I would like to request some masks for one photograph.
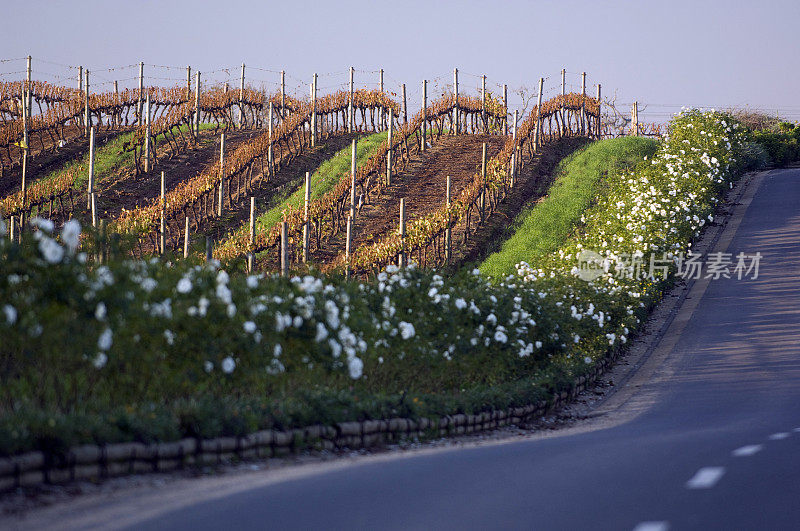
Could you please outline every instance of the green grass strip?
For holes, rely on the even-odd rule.
[[[479,267],[483,274],[495,277],[502,277],[514,272],[516,264],[523,261],[533,265],[537,259],[556,251],[574,230],[583,214],[603,188],[603,176],[635,165],[647,157],[653,157],[658,145],[656,140],[639,137],[626,137],[603,140],[590,144],[567,157],[557,167],[555,180],[546,198],[527,207],[517,215],[513,225],[516,229],[511,237],[505,241],[500,250],[490,255]]]

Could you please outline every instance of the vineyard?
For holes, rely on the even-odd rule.
[[[22,484],[6,456],[40,451],[41,470],[63,470],[75,445],[127,443],[156,448],[166,441],[231,437],[237,450],[260,429],[304,449],[343,422],[398,418],[435,423],[462,415],[541,411],[589,382],[621,352],[672,283],[677,262],[715,214],[722,197],[745,168],[761,167],[749,132],[730,114],[692,110],[676,115],[661,138],[616,137],[598,85],[593,98],[581,73],[578,85],[540,80],[534,97],[511,99],[504,86],[487,87],[486,76],[473,76],[475,92],[454,74],[452,83],[426,79],[414,93],[400,83],[385,87],[383,70],[374,84],[339,83],[318,87],[318,76],[288,91],[283,81],[260,87],[245,81],[244,65],[237,90],[190,73],[170,86],[147,86],[139,64],[138,87],[91,92],[88,77],[77,87],[31,80],[0,82],[0,375],[0,489]],[[632,259],[665,261],[663,277],[625,274]],[[586,249],[595,250],[603,264],[595,281],[577,276]]]
[[[409,112],[404,84],[401,91],[384,90],[382,70],[378,88],[353,86],[346,88],[319,95],[315,75],[310,97],[286,93],[282,72],[279,92],[245,84],[244,64],[239,88],[201,82],[201,74],[187,69],[185,83],[169,87],[144,85],[140,68],[139,87],[103,92],[90,91],[88,70],[76,89],[35,80],[0,82],[0,213],[18,237],[25,220],[37,215],[61,224],[74,217],[123,238],[132,254],[209,255],[231,266],[285,271],[314,267],[367,277],[389,264],[413,261],[430,268],[453,263],[452,245],[465,246],[510,194],[543,148],[566,137],[599,138],[603,130],[599,100],[586,95],[585,73],[580,92],[567,92],[563,71],[561,92],[546,99],[541,80],[538,101],[522,116],[510,112],[505,86],[499,98],[486,89],[485,75],[478,96],[459,93],[458,71],[453,85],[428,101],[426,80],[419,112]],[[354,154],[362,136],[383,133],[385,139],[371,150],[368,157],[328,182],[324,191],[306,190],[307,200],[284,205],[279,221],[256,225],[255,220],[287,193],[303,194],[303,171],[315,171],[334,147],[351,140]],[[98,140],[105,143],[117,140],[123,147],[104,156],[115,158],[113,175],[93,173]]]

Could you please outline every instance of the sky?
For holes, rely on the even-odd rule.
[[[567,69],[567,90],[580,90],[580,72],[587,72],[587,92],[595,94],[595,83],[601,83],[604,97],[615,97],[619,109],[628,113],[632,101],[638,101],[640,119],[664,122],[684,105],[708,108],[749,107],[799,121],[800,47],[796,25],[800,19],[799,0],[743,0],[537,1],[316,1],[94,0],[49,1],[39,0],[0,0],[3,21],[0,42],[0,80],[20,79],[25,68],[24,56],[31,55],[34,78],[77,85],[77,65],[91,69],[92,85],[110,90],[112,79],[120,80],[122,86],[134,86],[140,60],[145,63],[146,84],[174,85],[185,82],[187,64],[209,81],[228,80],[237,87],[242,63],[246,63],[246,82],[276,89],[281,69],[286,71],[287,90],[305,94],[314,72],[319,74],[318,88],[323,94],[347,85],[349,66],[356,68],[355,86],[377,86],[379,68],[384,68],[386,90],[399,92],[399,83],[406,83],[410,110],[419,105],[422,79],[430,80],[430,96],[448,88],[458,67],[460,91],[475,93],[485,73],[488,89],[497,93],[501,84],[508,84],[511,109],[521,107],[519,87],[535,92],[538,78],[545,77],[545,95],[560,92],[561,68]]]

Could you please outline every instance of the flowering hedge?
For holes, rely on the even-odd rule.
[[[619,279],[610,272],[589,283],[573,275],[574,255],[587,248],[597,249],[611,267],[622,253],[676,252],[687,248],[709,217],[735,171],[741,133],[725,115],[691,111],[677,118],[654,159],[609,182],[608,192],[586,214],[582,230],[555,256],[534,267],[521,263],[516,274],[492,282],[473,271],[444,278],[435,272],[389,267],[367,284],[313,276],[291,278],[229,275],[217,265],[124,260],[91,268],[79,248],[79,226],[71,220],[57,236],[48,221],[35,220],[39,230],[18,246],[0,238],[0,375],[0,452],[17,452],[31,447],[52,448],[53,438],[68,432],[72,441],[108,441],[236,432],[275,422],[304,423],[327,422],[334,408],[338,419],[385,415],[389,411],[448,413],[444,407],[493,407],[534,393],[536,397],[583,370],[627,340],[665,284],[654,279]]]

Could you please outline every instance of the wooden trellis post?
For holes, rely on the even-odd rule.
[[[288,277],[289,265],[289,256],[288,249],[289,245],[288,228],[288,223],[285,221],[281,221],[281,255],[280,259],[281,267],[281,276]]]
[[[427,145],[427,80],[423,80],[422,90],[423,108],[422,138],[422,142],[421,151],[427,151],[426,143]]]
[[[458,69],[454,67],[454,99],[453,118],[455,134],[459,134],[460,130],[458,106]]]
[[[254,257],[253,248],[255,240],[255,197],[251,195],[250,200],[249,232],[249,241],[250,249],[247,256],[247,266],[248,272],[252,272],[254,267]]]
[[[512,142],[514,146],[514,150],[512,154],[511,161],[511,182],[510,184],[512,188],[514,187],[517,170],[517,132],[518,114],[518,110],[514,110],[514,116],[512,130]]]
[[[483,222],[485,218],[486,189],[487,149],[486,142],[482,142],[482,153],[481,176],[482,177],[480,207],[480,212],[481,222]]]
[[[351,193],[350,216],[354,220],[356,213],[356,181],[357,159],[357,141],[354,137],[352,141],[351,156]]]
[[[309,243],[310,234],[309,219],[310,188],[310,172],[306,172],[305,177],[304,204],[304,209],[303,242],[303,263],[307,263],[308,259]]]
[[[185,218],[184,242],[183,251],[183,255],[184,259],[188,258],[189,254],[190,240],[190,219],[187,215]]]
[[[219,193],[218,210],[217,214],[220,218],[223,212],[224,194],[224,182],[225,160],[225,133],[221,133],[220,142],[220,146],[219,187]]]
[[[146,115],[145,120],[145,134],[144,157],[144,173],[148,173],[150,170],[150,153],[151,149],[150,128],[150,94],[148,90],[145,108]],[[88,83],[88,76],[87,81]]]
[[[27,97],[24,103],[26,105],[28,117],[32,115],[32,57],[27,55],[26,69],[27,93]]]
[[[488,133],[487,128],[486,102],[486,77],[485,73],[482,77],[482,87],[481,91],[482,97],[482,101],[481,116],[483,124],[483,133],[486,134]]]
[[[638,115],[638,102],[634,102],[632,108],[631,112],[632,118],[632,135],[638,136],[640,132],[639,126]]]
[[[97,211],[96,196],[98,195],[94,191],[91,195],[91,218],[93,227],[97,227]]]
[[[317,145],[317,74],[314,72],[311,90],[312,108],[312,116],[311,127],[312,131],[311,140],[311,146],[314,147]]]
[[[273,177],[274,173],[273,146],[273,104],[270,100],[269,108],[268,139],[269,139],[268,152],[268,176],[269,178]]]
[[[87,197],[87,209],[91,208],[91,196],[94,192],[94,180],[95,146],[95,131],[94,127],[90,127],[89,144],[89,163],[88,174]]]
[[[450,218],[448,213],[448,224],[445,230],[445,263],[449,263],[451,259],[451,237]],[[447,174],[446,179],[446,206],[449,212],[451,204],[451,176]]]
[[[280,115],[282,119],[286,116],[285,111],[285,72],[283,69],[280,74],[281,96],[281,110]],[[270,122],[271,125],[271,119]]]
[[[89,132],[89,128],[91,125],[91,119],[89,109],[89,79],[90,73],[88,69],[87,69],[85,74],[86,78],[84,98],[84,136],[88,138]],[[30,92],[29,95],[30,98]]]
[[[565,115],[564,102],[566,83],[566,70],[562,68],[561,73],[561,96],[562,96],[560,108],[560,120],[561,122],[559,132],[560,130],[560,136],[563,137],[565,133]]]
[[[404,82],[402,85],[402,93],[403,107],[402,109],[403,113],[403,117],[404,123],[408,123],[407,116],[407,105],[406,90],[406,86]]]
[[[195,139],[198,140],[200,131],[200,111],[199,107],[200,91],[200,78],[201,74],[199,71],[196,73],[195,90],[195,101],[194,105],[195,119],[194,121],[195,125]]]
[[[586,113],[585,109],[586,87],[586,72],[583,72],[581,77],[582,81],[582,85],[581,92],[582,96],[581,103],[581,134],[585,136],[586,130]]]
[[[352,229],[353,217],[349,216],[347,220],[346,225],[346,238],[345,261],[345,272],[346,278],[350,278],[351,247],[352,245]]]
[[[508,113],[508,103],[507,86],[505,83],[503,86],[503,105],[504,109],[503,128],[503,133],[506,137],[508,134],[508,119],[507,121]]]
[[[187,103],[190,100],[191,96],[191,66],[187,64],[186,71],[187,72],[186,79],[186,99]]]
[[[540,78],[539,82],[539,86],[537,99],[536,116],[536,121],[534,133],[534,152],[537,151],[541,141],[541,105],[543,92],[543,88],[544,78]]]
[[[27,161],[29,150],[29,123],[28,125],[29,117],[27,111],[27,107],[25,104],[30,88],[26,89],[23,88],[21,96],[21,102],[23,122],[23,144],[22,151],[23,153],[21,179],[22,203],[23,211],[20,215],[20,233],[24,222],[25,215],[24,211],[27,205]]]
[[[383,106],[380,106],[379,111],[379,115],[378,130],[382,131],[384,126],[385,120],[385,110]],[[382,97],[384,93],[384,75],[383,77],[384,72],[382,68],[379,71],[379,88]]]
[[[161,171],[160,190],[160,219],[159,242],[159,251],[162,256],[165,253],[166,239],[166,222],[165,183],[165,172]]]
[[[404,267],[407,265],[407,259],[405,247],[406,243],[405,241],[406,233],[406,217],[405,198],[401,198],[400,201],[399,226],[399,232],[401,240],[401,251],[399,255],[399,260],[398,267]]]
[[[242,63],[241,68],[240,88],[239,95],[239,127],[240,129],[245,126],[246,116],[244,110],[244,99],[245,77],[245,65],[246,64]]]
[[[354,69],[351,65],[349,73],[349,88],[348,111],[348,132],[351,133],[354,131],[355,112],[353,99],[354,95]]]
[[[602,137],[601,122],[601,85],[599,82],[597,85],[597,97],[598,111],[596,131],[595,135],[598,140]]]
[[[139,66],[139,79],[138,84],[139,94],[137,108],[137,113],[138,121],[137,125],[142,126],[142,109],[144,94],[144,84],[143,80],[144,68],[144,63],[140,61]]]
[[[386,181],[387,187],[391,185],[392,176],[392,172],[393,132],[393,118],[394,117],[390,116],[388,127],[388,135],[387,142],[388,146],[386,168]]]
[[[79,85],[78,90],[83,93],[83,66],[79,66],[79,75],[78,73]]]

